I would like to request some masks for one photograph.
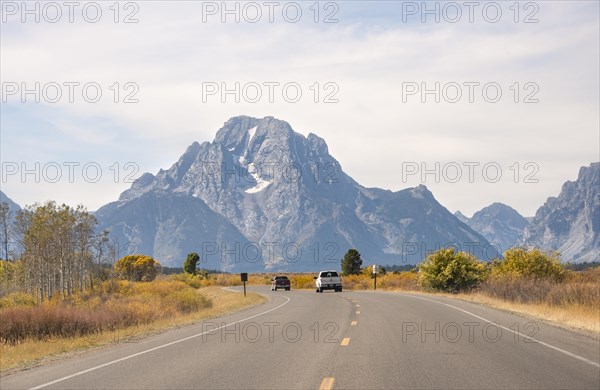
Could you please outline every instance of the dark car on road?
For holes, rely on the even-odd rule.
[[[290,289],[290,281],[287,276],[277,276],[271,279],[272,282],[271,287],[271,291],[275,291],[278,289],[284,289],[287,291],[291,290]]]

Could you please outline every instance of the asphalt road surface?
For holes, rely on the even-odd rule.
[[[101,389],[418,389],[600,389],[600,343],[596,339],[498,310],[456,300],[425,295],[378,292],[317,293],[306,291],[269,291],[268,287],[250,287],[251,291],[263,293],[272,299],[268,303],[227,316],[180,328],[139,340],[123,337],[120,343],[55,363],[0,378],[0,388]]]

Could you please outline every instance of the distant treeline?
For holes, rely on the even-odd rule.
[[[167,275],[180,274],[184,272],[182,267],[174,267],[162,266],[161,271],[162,274]],[[208,270],[204,270],[209,274],[228,274],[229,272],[222,271],[213,269],[206,269]]]
[[[565,268],[575,271],[582,271],[590,268],[594,268],[600,266],[600,261],[592,261],[594,262],[573,263],[569,263],[565,264]]]
[[[409,272],[414,270],[418,267],[415,265],[405,264],[407,265],[387,265],[383,266],[386,272]]]

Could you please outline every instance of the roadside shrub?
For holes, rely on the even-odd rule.
[[[504,259],[500,261],[495,261],[493,265],[492,275],[497,276],[518,276],[535,279],[546,278],[556,281],[560,281],[564,279],[566,275],[566,271],[563,265],[560,263],[559,256],[556,252],[545,252],[537,248],[532,249],[522,248],[511,248],[504,253]]]
[[[198,276],[186,273],[183,273],[179,274],[175,274],[170,276],[171,280],[180,281],[192,287],[197,289],[203,286],[203,280],[199,277]]]
[[[454,248],[442,248],[428,256],[419,266],[419,283],[423,288],[439,291],[454,293],[471,290],[485,280],[488,274],[487,270],[485,265],[477,260],[474,256],[465,252],[455,252]]]
[[[17,306],[33,306],[36,304],[35,299],[31,295],[21,292],[14,292],[16,293],[11,293],[4,297],[0,299],[0,309],[5,308]]]

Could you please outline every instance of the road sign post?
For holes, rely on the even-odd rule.
[[[241,276],[241,280],[243,283],[244,298],[245,296],[246,298],[246,283],[248,279],[248,274],[246,273],[241,273],[240,276]]]
[[[376,290],[376,288],[377,282],[376,284],[377,278],[377,269],[378,267],[375,263],[372,267],[374,278],[374,290]]]

